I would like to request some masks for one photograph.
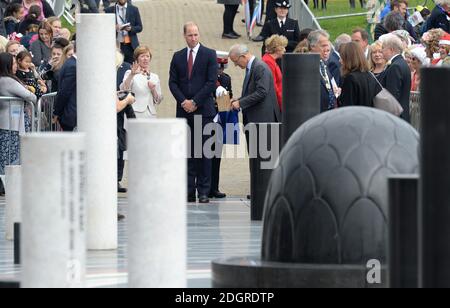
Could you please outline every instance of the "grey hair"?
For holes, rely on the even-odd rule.
[[[199,31],[199,27],[195,22],[191,21],[188,21],[190,22],[186,22],[183,27],[183,33],[185,34],[187,33],[187,29],[190,27],[195,26]]]
[[[328,40],[330,37],[330,36],[328,32],[324,30],[314,30],[316,31],[312,31],[308,36],[307,40],[310,48],[317,45],[319,41],[322,36],[327,38]]]
[[[231,47],[229,53],[229,57],[233,56],[231,55],[241,56],[245,55],[249,53],[249,49],[247,45],[241,44],[236,44]]]
[[[435,4],[438,5],[445,5],[450,6],[450,0],[435,0]]]
[[[395,50],[399,53],[402,53],[403,51],[403,44],[401,40],[397,35],[391,33],[381,36],[379,40],[383,43],[382,44],[383,48],[391,48]]]
[[[388,32],[391,32],[404,29],[405,23],[405,19],[401,13],[397,12],[391,12],[385,17],[384,24],[383,23],[384,27]]]
[[[342,45],[349,43],[352,41],[351,36],[345,33],[338,36],[335,41],[334,46],[337,52],[339,52]]]

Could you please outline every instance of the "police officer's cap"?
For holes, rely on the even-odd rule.
[[[288,10],[291,6],[291,3],[290,5],[289,0],[277,0],[275,4],[277,6],[275,7],[282,8],[288,8]]]

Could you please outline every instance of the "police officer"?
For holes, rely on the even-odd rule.
[[[260,35],[252,40],[257,42],[264,41],[272,35],[276,34],[284,36],[288,39],[288,45],[286,48],[286,52],[293,52],[300,40],[300,31],[299,26],[297,20],[292,19],[287,17],[291,5],[288,0],[277,0],[275,3],[275,11],[278,17],[267,22],[264,26]],[[265,48],[263,45],[263,55],[265,52]]]
[[[221,127],[223,134],[223,140],[218,140],[212,149],[218,156],[212,159],[211,189],[209,198],[225,198],[226,194],[220,192],[219,187],[220,177],[221,155],[224,144],[238,144],[239,129],[233,129],[233,135],[227,137],[227,129],[226,125],[230,123],[236,126],[239,122],[239,113],[236,111],[220,112],[216,103],[216,110],[218,113],[218,123]],[[228,67],[228,53],[221,52],[217,52],[218,72],[218,80],[216,86],[216,98],[226,93],[233,97],[231,77],[223,71]]]

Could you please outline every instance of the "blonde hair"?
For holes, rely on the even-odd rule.
[[[59,37],[62,37],[70,41],[72,35],[69,29],[65,28],[61,28],[59,32]]]
[[[309,44],[306,38],[305,40],[301,41],[296,47],[294,51],[294,53],[299,53],[303,54],[305,53],[309,53]]]
[[[136,48],[134,52],[134,59],[136,62],[138,58],[143,54],[144,54],[148,53],[150,55],[150,59],[152,59],[152,53],[149,47],[147,46],[140,46]]]
[[[2,36],[0,36],[0,52],[5,52],[6,49],[5,48],[8,42],[8,40]]]
[[[116,49],[116,69],[117,69],[123,64],[124,60],[124,56],[121,52],[120,50]]]
[[[439,28],[438,29],[434,29],[430,30],[423,35],[422,38],[423,43],[426,47],[427,56],[431,59],[433,59],[433,54],[439,52],[439,42],[441,38],[445,33],[445,31]]]
[[[272,35],[272,36],[267,39],[266,38],[265,44],[266,52],[270,54],[274,54],[275,53],[279,50],[286,47],[288,44],[288,40],[286,37],[278,35]]]
[[[371,44],[369,48],[368,61],[369,67],[371,71],[375,69],[376,66],[374,62],[373,61],[372,56],[375,51],[379,49],[380,51],[382,48],[382,43],[379,41],[375,41],[372,45]]]
[[[5,47],[5,51],[8,52],[10,47],[15,45],[19,45],[19,46],[21,45],[20,42],[14,40],[10,40],[10,42],[9,40]]]
[[[46,21],[52,26],[55,21],[57,21],[61,22],[60,18],[55,16],[54,16],[47,18],[47,20]]]

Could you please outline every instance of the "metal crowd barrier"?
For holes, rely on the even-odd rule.
[[[59,124],[53,122],[53,113],[55,100],[57,92],[46,94],[39,99],[37,105],[37,114],[36,123],[38,132],[61,131]]]
[[[24,101],[23,99],[15,97],[4,97],[0,96],[0,129],[11,130],[24,131],[25,129],[24,117],[21,115],[27,112],[31,120],[31,132],[35,132],[37,128],[34,124],[36,123],[36,108],[33,102]]]
[[[414,91],[410,93],[410,120],[411,124],[416,130],[420,132],[420,92]]]
[[[7,136],[6,141],[6,147],[2,147],[7,150],[6,156],[0,155],[2,171],[1,174],[4,174],[4,167],[19,162],[19,151],[12,150],[15,142],[19,145],[19,136],[27,131],[36,132],[35,117],[36,109],[34,103],[26,101],[20,98],[14,97],[0,97],[0,127],[3,136]],[[30,117],[30,125],[28,128],[25,121],[25,113]],[[2,140],[3,143],[6,140]]]

